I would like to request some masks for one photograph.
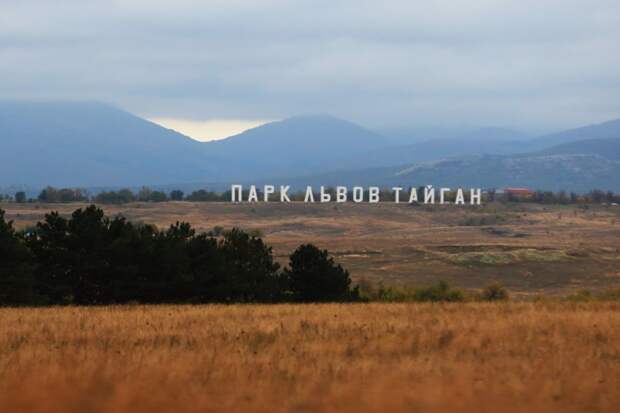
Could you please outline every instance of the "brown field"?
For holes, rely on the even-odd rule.
[[[364,278],[376,282],[415,285],[431,283],[441,278],[458,287],[477,289],[497,280],[508,288],[514,297],[537,295],[565,295],[581,289],[597,290],[620,286],[620,206],[548,206],[529,204],[491,204],[480,207],[413,207],[408,205],[382,204],[249,204],[169,202],[161,204],[138,203],[120,206],[102,206],[108,214],[122,214],[131,219],[164,227],[178,220],[188,221],[200,230],[210,230],[217,226],[229,229],[235,226],[260,231],[268,243],[273,246],[278,259],[285,265],[289,253],[301,243],[311,242],[330,250],[356,280]],[[31,225],[52,209],[68,214],[80,205],[0,204],[21,229]]]
[[[377,304],[153,306],[79,307],[36,309],[0,309],[0,412],[108,412],[112,411],[281,412],[519,411],[616,412],[620,403],[620,302],[573,302],[549,299],[538,302],[435,304]],[[522,298],[534,295],[564,295],[582,289],[598,290],[620,286],[620,208],[609,206],[587,208],[514,204],[466,208],[413,207],[404,205],[348,205],[179,203],[103,206],[107,213],[164,227],[178,220],[190,222],[199,230],[239,227],[260,232],[284,265],[288,254],[301,243],[311,242],[330,250],[357,280],[365,279],[393,284],[418,285],[445,279],[455,286],[477,289],[496,279],[508,288],[512,297]],[[68,214],[81,205],[0,204],[19,228],[28,228],[52,209]]]
[[[189,306],[128,306],[92,308],[0,309],[0,412],[153,412],[176,411],[205,412],[405,412],[417,411],[534,412],[549,411],[574,412],[617,412],[620,400],[620,303],[510,303],[492,304],[364,304]]]

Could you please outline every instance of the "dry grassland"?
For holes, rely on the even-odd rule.
[[[617,412],[620,401],[620,303],[547,303],[455,304],[371,304],[188,306],[128,306],[89,308],[0,309],[0,412],[115,412],[120,411],[143,412],[185,411],[196,412],[404,412],[421,411],[524,412]]]
[[[620,286],[620,206],[552,206],[529,204],[489,204],[481,207],[431,206],[414,207],[404,204],[312,204],[296,203],[246,204],[169,202],[154,204],[138,203],[118,206],[102,205],[108,215],[121,214],[130,219],[164,227],[178,220],[188,221],[199,230],[207,231],[217,227],[228,229],[236,226],[262,233],[266,241],[273,246],[277,259],[286,264],[288,255],[300,244],[310,242],[327,249],[350,271],[355,281],[364,278],[376,282],[413,285],[433,283],[442,278],[452,285],[465,288],[481,288],[493,281],[498,281],[510,290],[514,298],[535,295],[567,295],[581,289],[601,290]],[[81,204],[1,204],[0,208],[6,209],[8,218],[14,220],[19,228],[24,228],[40,220],[45,212],[56,210],[68,215]]]

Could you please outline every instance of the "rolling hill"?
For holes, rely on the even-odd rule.
[[[612,160],[620,161],[620,136],[614,138],[600,139],[591,139],[579,141],[575,141],[554,146],[550,148],[540,151],[541,154],[561,155],[564,154],[578,154],[599,155],[607,159]]]
[[[202,144],[176,132],[161,127],[117,108],[99,103],[85,102],[47,102],[43,103],[19,102],[1,102],[0,107],[0,138],[2,145],[2,161],[0,165],[0,186],[23,185],[38,187],[48,185],[89,186],[138,185],[217,179],[223,179],[225,175],[218,173],[218,164],[224,163],[207,153]]]
[[[306,116],[270,123],[224,140],[213,142],[200,142],[111,106],[93,102],[0,102],[0,140],[3,150],[0,165],[0,187],[42,187],[48,185],[61,186],[106,187],[200,183],[230,182],[253,178],[276,176],[296,176],[338,169],[355,156],[383,147],[389,143],[382,136],[349,122],[328,116]]]
[[[306,185],[353,185],[390,187],[395,185],[405,187],[431,184],[436,186],[497,188],[514,186],[545,190],[588,191],[595,188],[607,190],[620,191],[620,139],[593,139],[573,142],[552,147],[542,151],[509,155],[473,155],[428,162],[419,162],[414,164],[379,168],[369,168],[347,171],[343,173],[328,173],[315,176],[297,178],[288,181],[297,188]]]
[[[405,146],[417,143],[435,140],[456,141],[524,141],[532,138],[532,136],[516,130],[496,127],[486,127],[480,128],[468,126],[455,126],[451,127],[429,127],[407,128],[390,128],[380,129],[379,132],[395,144],[401,146]]]
[[[250,177],[298,176],[302,174],[311,174],[357,166],[372,152],[390,145],[389,141],[380,135],[350,122],[326,115],[295,117],[262,125],[226,139],[204,143],[209,153],[222,158],[240,160],[244,165],[244,169]]]
[[[111,106],[93,102],[0,102],[0,141],[2,145],[0,168],[0,188],[40,188],[47,185],[93,188],[149,185],[162,188],[197,187],[224,188],[231,183],[269,181],[304,185],[321,183],[326,185],[345,184],[411,185],[426,184],[494,187],[514,185],[545,189],[587,190],[596,188],[620,190],[620,119],[532,139],[514,131],[495,128],[469,129],[443,138],[399,145],[379,134],[347,121],[325,115],[301,116],[267,124],[220,141],[200,142]]]
[[[530,138],[520,132],[499,128],[486,128],[464,131],[460,134],[452,130],[449,135],[440,134],[438,139],[422,140],[411,144],[385,148],[374,153],[372,159],[368,159],[368,165],[372,167],[394,165],[406,163],[434,161],[453,157],[473,155],[509,155],[527,152],[534,152],[553,147],[552,151],[568,151],[563,153],[591,153],[598,150],[598,145],[612,144],[609,149],[613,149],[613,141],[605,143],[601,140],[620,138],[620,119],[564,131],[535,138]],[[559,145],[565,145],[561,148],[554,148]],[[602,149],[599,153],[607,153]],[[574,141],[576,145],[569,145]]]
[[[539,137],[528,142],[529,149],[540,149],[568,143],[576,141],[582,141],[596,139],[607,139],[620,138],[620,119],[614,119],[603,123],[585,126],[560,132]]]

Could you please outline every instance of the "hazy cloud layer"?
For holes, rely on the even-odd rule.
[[[372,127],[443,124],[478,124],[540,129],[577,125],[620,117],[620,1],[538,0],[399,1],[331,0],[296,1],[176,0],[63,1],[3,0],[0,6],[0,98],[93,99],[110,102],[151,118],[216,119],[276,119],[302,113],[331,113]]]

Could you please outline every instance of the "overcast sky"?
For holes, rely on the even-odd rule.
[[[105,0],[0,0],[0,99],[86,99],[110,102],[142,116],[206,128],[224,128],[217,135],[270,120],[301,114],[328,113],[374,128],[463,124],[511,127],[533,132],[575,126],[620,117],[620,0],[473,0],[419,1],[313,0],[309,1],[241,0]]]

